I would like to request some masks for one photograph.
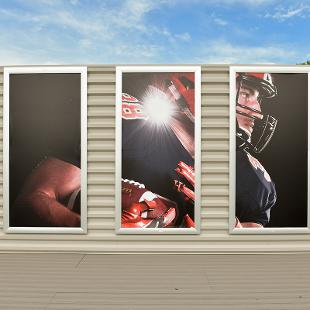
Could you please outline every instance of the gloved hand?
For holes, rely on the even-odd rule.
[[[178,174],[180,176],[186,179],[194,188],[195,182],[195,174],[193,168],[184,163],[185,162],[180,161],[178,164],[177,168],[175,170]],[[186,200],[193,202],[195,201],[195,194],[193,190],[189,188],[180,181],[179,180],[175,180],[175,186],[178,191],[184,193],[185,197],[185,201]]]
[[[181,161],[178,164],[177,168],[175,170],[181,178],[188,181],[188,182],[193,188],[195,185],[195,176],[194,169],[190,166]],[[194,205],[195,199],[195,192],[184,184],[184,183],[178,180],[174,180],[174,185],[178,192],[183,193],[184,197],[184,200],[188,202],[192,205]],[[195,223],[191,217],[186,213],[184,216],[183,221],[184,225],[189,228],[191,227],[195,227]]]

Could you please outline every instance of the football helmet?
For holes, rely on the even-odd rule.
[[[236,119],[236,140],[238,149],[244,149],[250,152],[259,153],[266,147],[273,135],[277,124],[277,119],[270,115],[264,113],[264,105],[268,99],[275,97],[278,93],[277,88],[274,84],[270,73],[258,73],[245,72],[236,74],[236,84],[237,88],[236,97],[236,113],[245,117],[249,118],[253,125],[253,131],[251,134],[242,128]],[[246,105],[240,103],[239,100],[240,91],[242,88],[253,89],[258,91],[257,101],[262,109],[258,110]]]
[[[191,122],[194,122],[195,110],[195,78],[194,73],[190,72],[184,73],[172,73],[167,80],[167,77],[165,80],[166,93],[170,95],[172,100],[176,103],[181,111],[188,117]]]

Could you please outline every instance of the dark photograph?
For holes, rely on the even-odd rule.
[[[235,228],[306,228],[308,221],[308,121],[308,73],[273,73],[237,72],[236,77],[236,187]]]
[[[20,74],[10,73],[9,78],[9,227],[81,227],[80,187],[81,183],[80,171],[81,163],[81,74],[75,73],[30,73]]]
[[[137,73],[125,71],[122,75],[122,164],[121,197],[122,208],[121,217],[121,228],[195,228],[195,137],[195,72],[171,72],[163,73],[141,72]]]

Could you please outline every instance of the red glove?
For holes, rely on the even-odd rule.
[[[175,170],[181,178],[185,179],[186,180],[194,187],[195,183],[195,174],[193,168],[184,163],[185,162],[180,161],[178,164],[177,168]],[[188,188],[185,184],[178,180],[174,180],[175,187],[177,191],[184,194],[184,200],[191,203],[192,204],[194,204],[195,200],[195,193],[192,189]],[[189,215],[190,214],[185,214],[183,220],[184,226],[190,228],[195,227],[195,223]]]
[[[195,227],[195,223],[187,213],[184,217],[184,225],[188,228],[193,228]]]
[[[175,170],[178,174],[179,175],[184,178],[193,186],[194,186],[195,182],[195,174],[193,168],[184,163],[185,162],[179,161],[178,166]],[[190,189],[181,182],[182,181],[174,180],[176,189],[180,192],[183,192],[187,200],[191,200],[193,203],[195,200],[195,195],[194,191]]]

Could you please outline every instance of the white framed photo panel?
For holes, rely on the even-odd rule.
[[[3,145],[3,163],[4,229],[6,233],[64,233],[82,234],[87,232],[87,68],[74,66],[70,67],[58,66],[37,66],[33,67],[4,67]]]
[[[116,68],[116,233],[121,234],[198,234],[200,230],[200,182],[201,140],[201,66],[121,66]]]
[[[309,78],[310,70],[308,66],[230,66],[230,206],[229,231],[233,234],[284,234],[309,233],[309,100]]]

